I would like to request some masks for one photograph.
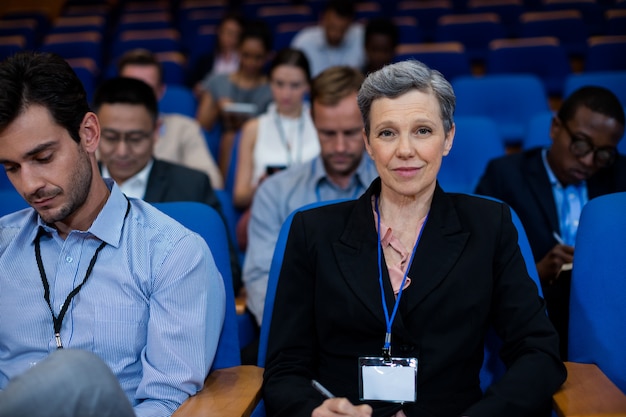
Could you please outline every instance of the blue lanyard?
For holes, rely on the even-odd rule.
[[[409,271],[411,267],[423,230],[429,216],[427,215],[421,227],[408,264],[405,270],[401,285],[395,303],[391,316],[390,317],[385,299],[382,269],[382,246],[380,229],[381,229],[380,215],[378,205],[379,197],[376,195],[375,202],[375,209],[377,216],[378,256],[379,283],[381,291],[382,303],[385,316],[386,324],[386,329],[385,342],[383,348],[383,357],[385,361],[391,361],[391,336],[392,324],[396,316],[400,301]]]

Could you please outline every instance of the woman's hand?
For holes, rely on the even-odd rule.
[[[352,404],[345,398],[332,398],[324,401],[320,406],[313,410],[311,417],[325,417],[340,416],[363,417],[371,417],[372,413],[372,408],[366,404],[356,406]]]

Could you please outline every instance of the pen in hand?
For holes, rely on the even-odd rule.
[[[334,398],[335,398],[335,396],[316,380],[312,380],[311,383],[314,388],[327,399]]]
[[[555,231],[553,231],[553,236],[557,242],[557,243],[561,245],[565,245],[565,243],[561,236]]]

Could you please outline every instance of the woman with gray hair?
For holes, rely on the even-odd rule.
[[[276,295],[266,363],[264,397],[269,416],[533,416],[549,409],[550,398],[567,376],[559,356],[557,334],[546,316],[545,305],[528,273],[517,242],[517,233],[508,207],[498,202],[466,195],[445,193],[436,181],[442,159],[453,147],[455,95],[450,85],[441,74],[414,60],[388,65],[367,77],[357,97],[365,125],[363,135],[367,152],[376,164],[379,176],[360,199],[296,213],[291,226]],[[482,393],[479,378],[486,332],[492,325],[503,340],[502,357],[508,368],[505,376]],[[311,386],[311,380],[317,380],[327,389],[326,398]]]

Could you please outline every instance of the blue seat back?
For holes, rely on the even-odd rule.
[[[218,269],[223,277],[226,297],[226,309],[224,322],[212,369],[219,369],[241,365],[235,304],[227,233],[224,223],[220,215],[211,207],[205,204],[197,202],[164,202],[152,204],[158,209],[176,220],[184,226],[202,236],[209,246]]]
[[[502,376],[505,372],[506,368],[499,356],[499,352],[502,345],[502,341],[491,327],[486,335],[483,364],[480,373],[480,384],[483,391]],[[513,223],[517,229],[518,237],[518,243],[530,277],[536,284],[539,296],[543,297],[542,289],[532,250],[523,225],[516,212],[512,208],[510,209]],[[495,198],[481,195],[480,197],[496,201],[502,201]]]
[[[539,146],[544,147],[550,146],[552,142],[550,135],[550,131],[552,120],[556,115],[551,111],[547,111],[545,112],[539,113],[532,117],[529,123],[524,139],[522,143],[522,147],[524,150]]]
[[[298,212],[326,205],[345,201],[344,198],[339,200],[319,201],[304,206],[293,211],[284,221],[277,240],[269,272],[264,311],[262,322],[265,324],[261,326],[260,333],[259,347],[257,365],[261,367],[265,366],[270,327],[272,317],[274,301],[285,249],[290,228],[293,218]]]
[[[594,363],[626,394],[626,215],[626,191],[598,197],[588,202],[583,208],[577,233],[571,286],[568,358],[571,362]]]
[[[438,180],[443,189],[448,192],[472,193],[475,188],[489,161],[494,158],[505,155],[506,151],[505,145],[495,123],[492,119],[482,116],[459,116],[455,118],[456,130],[453,146],[449,154],[443,158],[442,164],[438,176]]]
[[[8,188],[0,188],[0,217],[13,212],[29,207],[28,203],[24,199],[10,184]]]
[[[159,111],[163,113],[179,113],[195,119],[197,105],[197,101],[190,89],[181,85],[169,84],[166,85],[165,92],[159,102]]]
[[[527,73],[535,75],[540,78],[548,94],[552,96],[561,96],[565,79],[571,72],[571,65],[565,49],[559,44],[557,39],[552,37],[544,37],[531,40],[501,40],[491,44],[486,59],[487,74],[510,73]]]
[[[455,116],[482,116],[491,117],[496,123],[502,137],[506,144],[522,142],[528,121],[537,113],[548,111],[549,107],[548,95],[542,82],[537,76],[529,74],[493,74],[480,77],[466,76],[452,80],[452,85],[456,94],[457,102]]]

